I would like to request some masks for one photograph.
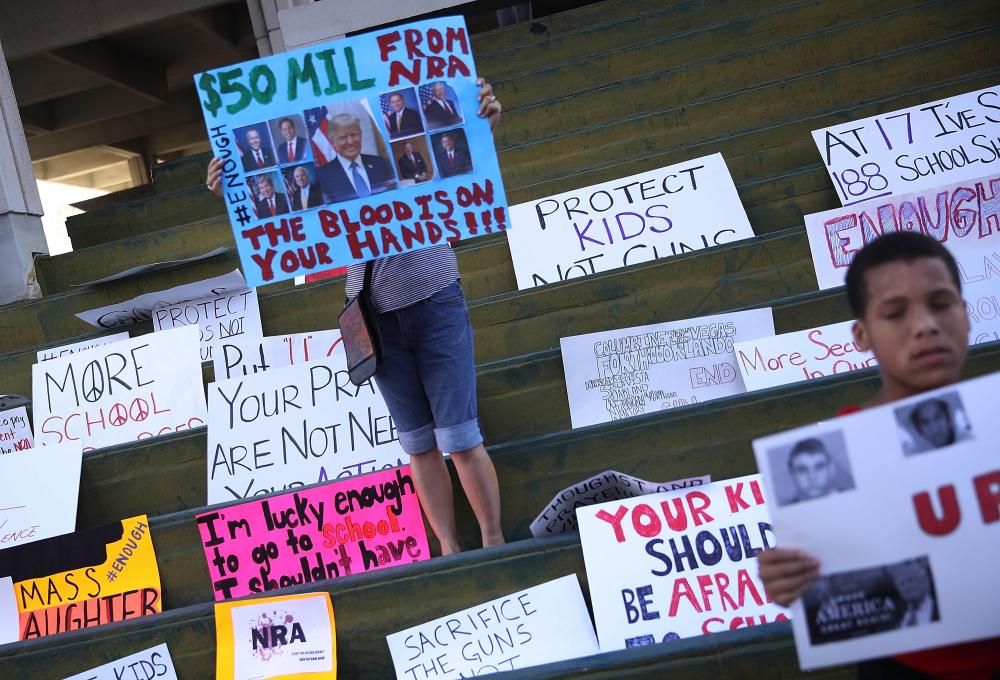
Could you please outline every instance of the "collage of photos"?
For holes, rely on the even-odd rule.
[[[470,149],[462,126],[465,120],[455,91],[443,81],[412,88],[398,89],[368,98],[340,102],[237,128],[234,133],[257,219],[277,217],[421,183],[474,172]],[[378,114],[373,111],[373,104],[378,104]]]

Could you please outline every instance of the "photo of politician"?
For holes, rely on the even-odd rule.
[[[431,179],[436,175],[430,156],[427,138],[424,134],[392,143],[392,154],[395,159],[401,185],[420,183]]]
[[[973,438],[971,425],[966,414],[959,392],[951,391],[896,409],[895,414],[904,455],[908,457],[940,449]]]
[[[464,130],[457,129],[436,134],[431,137],[439,175],[446,177],[473,172],[473,165],[469,153],[469,149]]]
[[[312,157],[311,147],[305,135],[307,128],[301,114],[291,114],[268,121],[272,137],[275,143],[277,163],[283,165],[293,163],[299,163]]]
[[[254,202],[254,209],[256,217],[261,219],[283,215],[289,213],[289,204],[286,196],[283,192],[284,184],[277,172],[268,172],[247,177],[247,184]]]
[[[368,196],[396,188],[397,182],[393,166],[388,158],[390,150],[377,127],[365,100],[351,101],[328,105],[329,116],[325,125],[325,133],[332,155],[322,166],[316,168],[316,177],[323,191],[325,203],[335,203]]]
[[[940,620],[937,596],[930,563],[926,555],[892,564],[820,576],[802,596],[810,642],[815,645],[846,640],[899,629],[929,624]]]
[[[435,130],[463,123],[463,118],[456,94],[452,88],[442,81],[420,86],[420,99],[423,111],[429,130]]]
[[[269,131],[266,123],[261,122],[235,129],[234,134],[241,157],[241,161],[244,172],[250,172],[275,166],[275,159]]]
[[[383,117],[390,139],[396,139],[422,133],[424,128],[419,111],[417,96],[413,88],[406,89],[380,95],[380,101]]]
[[[778,505],[786,505],[814,500],[856,488],[842,432],[833,431],[795,442],[792,446],[779,447],[768,451],[769,459]]]
[[[316,170],[313,163],[303,163],[298,165],[286,166],[281,171],[283,176],[285,188],[292,211],[299,211],[323,206],[323,195],[322,190],[316,180]]]

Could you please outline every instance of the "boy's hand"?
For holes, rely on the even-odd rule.
[[[480,77],[476,82],[480,87],[478,99],[480,103],[478,114],[481,117],[488,117],[491,130],[495,128],[501,118],[502,107],[501,103],[493,93],[492,85]]]
[[[207,172],[206,187],[216,195],[222,198],[222,175],[223,163],[219,158],[213,157],[208,166]]]
[[[803,593],[807,590],[819,575],[820,565],[816,559],[799,550],[776,548],[762,552],[758,556],[759,575],[764,585],[767,596],[776,603],[782,606],[788,606]]]

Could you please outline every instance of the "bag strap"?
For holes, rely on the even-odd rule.
[[[361,288],[359,292],[359,296],[367,293],[370,297],[372,274],[373,276],[373,259],[366,262],[364,277]]]

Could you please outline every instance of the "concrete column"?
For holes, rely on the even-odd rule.
[[[247,2],[259,54],[265,56],[286,51],[286,47],[282,34],[278,17],[280,11],[313,3],[315,0],[247,0]]]
[[[34,258],[35,254],[47,254],[48,250],[41,219],[43,212],[40,198],[3,50],[0,43],[0,258],[3,264],[0,268],[0,304],[41,295],[35,279]]]

